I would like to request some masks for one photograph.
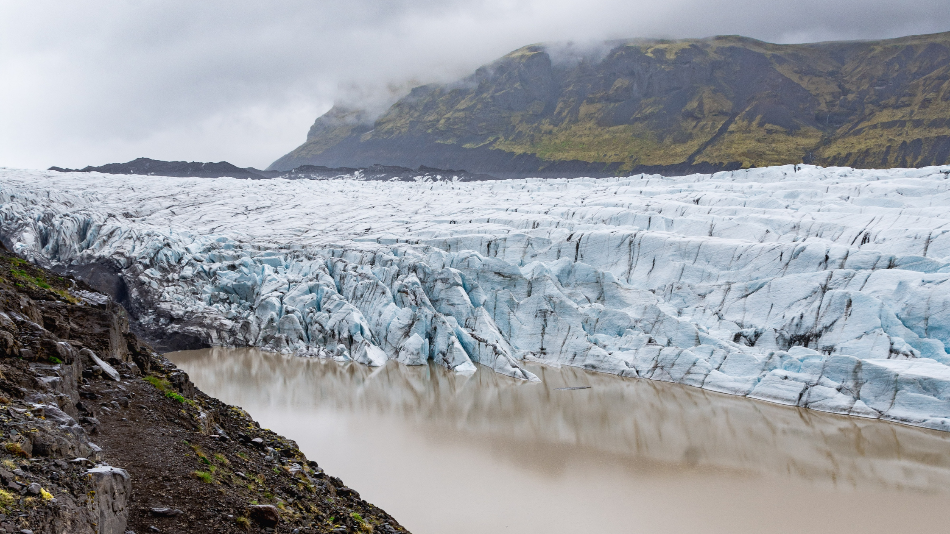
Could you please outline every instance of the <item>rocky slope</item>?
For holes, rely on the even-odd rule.
[[[127,534],[131,532],[404,532],[397,522],[303,456],[293,442],[261,428],[240,408],[228,406],[197,391],[183,372],[141,343],[128,330],[128,319],[122,308],[88,286],[36,267],[0,248],[0,469],[0,532]]]
[[[360,167],[376,164],[457,168],[504,177],[543,176],[606,176],[656,172],[668,175],[800,163],[870,168],[917,167],[950,163],[950,32],[880,41],[779,45],[733,36],[697,40],[609,42],[594,50],[583,50],[564,45],[531,45],[515,51],[453,84],[418,86],[378,118],[338,106],[316,120],[304,144],[272,164],[270,169],[287,170],[303,164]]]
[[[521,363],[527,360],[687,384],[706,389],[828,411],[950,430],[950,243],[946,207],[950,197],[950,167],[882,171],[786,166],[672,178],[644,175],[612,179],[406,182],[180,179],[140,182],[119,176],[7,170],[0,177],[0,235],[15,250],[36,261],[81,276],[124,301],[144,334],[174,340],[178,346],[247,345],[378,366],[390,359],[415,366],[430,361],[467,373],[477,364],[523,380],[535,378]]]

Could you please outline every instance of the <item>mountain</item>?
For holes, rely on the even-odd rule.
[[[125,163],[112,163],[96,167],[88,166],[82,169],[71,169],[53,166],[49,170],[64,172],[97,172],[109,174],[156,176],[213,178],[228,177],[250,179],[260,179],[275,178],[324,180],[328,179],[345,178],[374,181],[412,181],[417,179],[471,181],[493,180],[498,178],[485,174],[471,173],[464,170],[443,169],[420,166],[416,169],[396,166],[372,165],[360,168],[340,167],[331,168],[323,166],[302,165],[288,171],[260,170],[252,167],[241,168],[225,161],[214,163],[154,160],[147,158],[139,158]]]
[[[580,51],[565,45],[532,45],[517,50],[454,83],[418,86],[374,120],[361,110],[335,107],[315,121],[304,144],[270,165],[271,170],[286,170],[301,165],[365,167],[374,164],[458,168],[500,176],[609,175],[654,172],[670,174],[800,163],[868,168],[913,167],[950,163],[950,32],[877,41],[778,45],[733,35],[694,40],[631,40],[606,43],[600,50]]]
[[[262,171],[252,168],[241,168],[225,161],[214,163],[154,160],[147,158],[139,158],[125,163],[112,163],[96,167],[88,166],[82,169],[70,169],[52,166],[50,170],[65,172],[97,172],[114,174],[148,175],[182,177],[226,177],[260,179],[278,175],[272,171]]]

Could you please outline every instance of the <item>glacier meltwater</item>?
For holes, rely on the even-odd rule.
[[[535,380],[523,361],[576,366],[623,376],[668,381],[785,404],[950,430],[950,167],[880,170],[784,166],[672,178],[650,175],[605,179],[537,179],[477,182],[423,179],[403,182],[173,178],[0,169],[0,234],[17,253],[50,267],[106,265],[122,278],[129,302],[143,304],[136,316],[142,326],[216,345],[247,346],[380,365],[389,359],[412,365],[432,360],[459,372],[471,372],[477,363],[518,379]]]

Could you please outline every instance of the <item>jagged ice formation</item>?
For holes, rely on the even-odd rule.
[[[520,363],[529,360],[686,384],[711,390],[816,409],[950,430],[950,179],[950,168],[873,170],[785,166],[673,178],[645,175],[614,179],[520,180],[493,182],[395,182],[157,178],[0,169],[0,233],[17,252],[43,264],[59,267],[111,263],[127,284],[130,302],[147,304],[137,316],[142,325],[223,345],[250,346],[380,365],[391,358],[410,365],[431,359],[463,373],[480,364],[519,379],[535,379]]]

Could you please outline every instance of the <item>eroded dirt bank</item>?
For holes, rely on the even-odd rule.
[[[405,532],[398,522],[304,456],[294,442],[261,427],[242,410],[225,404],[197,390],[185,374],[131,334],[124,308],[80,282],[40,269],[13,255],[0,245],[0,482],[0,532],[98,533],[193,532]]]

